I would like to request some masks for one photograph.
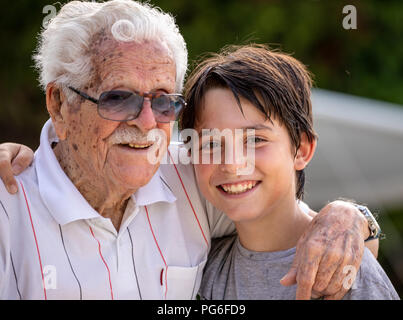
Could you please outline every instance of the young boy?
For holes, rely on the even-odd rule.
[[[296,286],[288,287],[280,285],[280,279],[286,274],[292,263],[297,242],[312,218],[302,211],[297,202],[303,197],[304,179],[304,169],[312,158],[316,147],[316,134],[313,128],[312,111],[310,98],[311,78],[303,65],[290,56],[271,51],[262,44],[230,48],[200,64],[188,79],[185,94],[188,104],[181,117],[181,129],[195,128],[199,133],[200,141],[192,146],[192,153],[198,152],[194,166],[199,188],[207,200],[224,212],[236,225],[237,235],[213,241],[199,294],[205,299],[295,299]],[[345,284],[350,287],[355,277],[355,283],[343,299],[400,299],[385,273],[368,249],[365,249],[360,271],[346,270]],[[250,157],[237,162],[235,146],[244,145],[243,154],[253,151],[252,170],[242,170],[252,163]],[[214,130],[219,133],[230,130],[235,141],[229,143],[224,134],[205,134]],[[221,155],[221,162],[213,161],[216,154]],[[242,134],[234,134],[241,129]]]

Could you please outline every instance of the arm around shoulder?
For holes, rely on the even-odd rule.
[[[351,210],[353,210],[358,214],[356,215],[361,216],[361,220],[363,224],[362,233],[363,234],[363,238],[366,239],[371,236],[371,231],[370,231],[368,219],[365,217],[361,211],[357,209],[357,206],[353,203],[343,201],[339,200],[337,200],[332,203],[337,204],[344,206],[350,206]],[[368,248],[375,258],[379,257],[378,256],[379,246],[379,238],[376,238],[365,242],[364,244],[366,248]],[[300,206],[305,206],[310,210],[306,213],[309,214],[313,219],[317,214],[318,213],[308,208],[307,205],[302,202],[301,202]],[[374,219],[372,215],[371,213],[371,217]]]

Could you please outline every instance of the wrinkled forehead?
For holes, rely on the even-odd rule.
[[[93,56],[101,55],[114,50],[125,50],[129,49],[146,50],[150,53],[155,53],[159,55],[166,55],[173,59],[174,59],[173,54],[164,40],[157,37],[152,39],[139,39],[135,41],[122,41],[120,37],[114,36],[112,32],[104,28],[103,28],[90,39],[89,51]]]
[[[158,39],[152,40],[142,40],[138,42],[133,41],[127,42],[117,41],[114,37],[103,30],[95,36],[92,40],[89,52],[91,56],[91,60],[94,78],[91,82],[100,85],[104,80],[110,78],[112,74],[116,78],[117,75],[123,79],[125,78],[129,79],[131,74],[135,72],[138,76],[146,82],[154,82],[161,83],[162,88],[168,91],[173,92],[175,88],[176,74],[176,67],[174,57],[166,42]],[[133,88],[141,91],[141,88]]]

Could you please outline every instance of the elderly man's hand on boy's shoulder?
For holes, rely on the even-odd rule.
[[[280,282],[287,286],[297,283],[296,299],[307,299],[321,297],[325,299],[342,299],[349,289],[349,282],[345,280],[349,274],[347,270],[358,270],[362,259],[364,248],[364,241],[369,234],[367,221],[357,208],[350,203],[342,201],[334,201],[323,208],[313,219],[308,228],[298,242],[297,249],[292,268]]]

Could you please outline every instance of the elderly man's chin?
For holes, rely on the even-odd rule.
[[[147,155],[148,150],[138,150],[116,145],[111,148],[107,158],[108,166],[110,169],[110,179],[115,180],[117,184],[126,186],[127,189],[131,189],[134,193],[139,188],[147,184],[159,168],[159,162],[150,161]]]

